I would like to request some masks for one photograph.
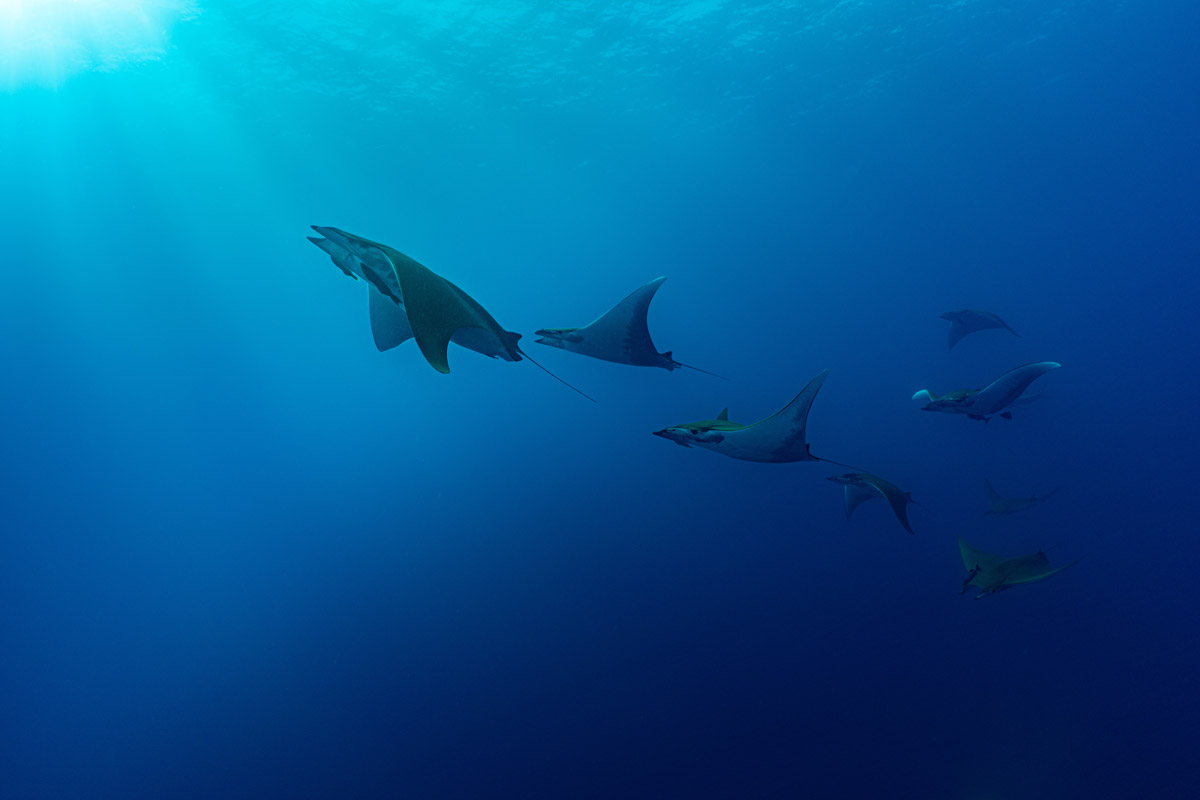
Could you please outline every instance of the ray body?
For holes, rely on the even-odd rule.
[[[379,245],[335,228],[311,226],[321,237],[307,237],[309,241],[327,253],[338,268],[350,277],[364,280],[384,295],[401,304],[403,300],[400,287],[390,263]]]
[[[984,516],[1001,516],[1020,512],[1041,504],[1054,494],[1054,490],[1042,496],[1035,495],[1025,498],[1007,498],[998,494],[988,480],[985,479],[986,497],[988,509]]]
[[[963,414],[972,419],[987,421],[992,416],[998,415],[1010,419],[1012,407],[1023,402],[1026,390],[1031,383],[1043,374],[1061,366],[1058,362],[1047,361],[1024,365],[1006,372],[984,388],[975,390],[958,389],[941,396],[936,395],[928,390],[921,390],[914,394],[913,398],[927,401],[921,410]]]
[[[487,356],[507,361],[520,361],[523,355],[517,343],[521,335],[504,330],[486,310],[457,286],[391,247],[330,227],[312,226],[324,238],[308,237],[311,241],[331,256],[335,265],[348,275],[366,280],[370,285],[369,310],[373,335],[378,349],[385,350],[414,338],[426,359],[438,372],[449,373],[448,347],[451,342]]]
[[[811,380],[807,386],[784,408],[767,419],[748,425],[730,422],[726,410],[713,419],[681,424],[657,431],[653,434],[686,447],[700,447],[732,458],[749,461],[772,463],[822,460],[810,454],[806,436],[806,422],[812,403],[830,370],[824,370]]]
[[[847,473],[841,475],[831,476],[827,479],[844,487],[844,508],[846,519],[850,519],[855,509],[864,502],[879,496],[887,501],[897,519],[905,530],[914,534],[907,517],[907,505],[912,501],[911,494],[902,490],[890,482],[869,473]]]
[[[959,389],[953,390],[944,395],[937,395],[924,389],[918,391],[912,396],[912,400],[919,400],[925,403],[929,403],[937,401],[944,401],[959,402],[978,391],[969,389]],[[1038,391],[1027,391],[1010,404],[1008,411],[1020,407],[1026,407],[1045,397],[1045,393]],[[1000,416],[1011,418],[1011,414],[1001,412]]]
[[[1051,566],[1045,555],[1040,551],[1034,554],[1008,558],[986,553],[975,548],[959,537],[958,541],[961,556],[968,575],[963,584],[962,593],[966,592],[968,587],[974,585],[980,590],[979,598],[1010,588],[1015,585],[1039,581],[1072,566],[1075,562],[1056,568]]]
[[[369,316],[373,338],[378,350],[383,351],[393,348],[413,337],[397,279],[386,256],[376,247],[363,245],[361,241],[336,229],[313,226],[322,237],[307,237],[309,241],[327,253],[338,268],[351,278],[364,280],[368,284]]]
[[[1014,335],[1020,337],[1005,321],[993,313],[971,309],[960,309],[942,314],[941,318],[950,322],[951,326],[948,333],[948,351],[952,350],[963,337],[976,332],[991,329],[1006,329]]]
[[[656,367],[673,370],[683,365],[673,359],[670,351],[658,353],[648,330],[647,317],[649,305],[665,278],[659,277],[640,287],[603,315],[584,327],[576,328],[546,328],[536,331],[537,342],[575,353],[611,362],[637,366]]]

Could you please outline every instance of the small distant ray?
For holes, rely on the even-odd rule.
[[[911,493],[905,492],[889,482],[872,474],[860,472],[831,476],[826,479],[844,486],[844,507],[846,519],[850,519],[855,509],[864,502],[880,496],[887,501],[897,519],[905,530],[912,534],[914,533],[907,519],[907,505],[912,502]]]
[[[813,401],[830,370],[824,370],[817,375],[788,405],[767,419],[748,425],[730,422],[726,408],[714,419],[680,424],[657,431],[653,434],[685,447],[696,446],[736,459],[759,462],[778,463],[801,461],[827,461],[811,454],[806,438],[806,422]]]
[[[1021,336],[1003,320],[999,316],[989,312],[970,309],[960,309],[942,314],[940,318],[952,322],[948,334],[948,351],[952,350],[961,339],[969,334],[988,329],[1006,329],[1017,337]]]
[[[976,599],[1008,589],[1019,584],[1037,582],[1073,565],[1078,561],[1056,568],[1052,567],[1043,552],[1011,558],[1006,558],[977,550],[960,537],[958,541],[961,556],[968,574],[962,585],[961,593],[965,593],[970,585],[976,586],[980,591]]]
[[[521,334],[504,330],[486,310],[456,285],[391,247],[334,228],[314,225],[312,229],[325,238],[307,237],[328,254],[339,269],[349,276],[367,281],[370,286],[369,309],[372,331],[376,346],[381,351],[397,346],[410,338],[415,339],[427,362],[441,373],[449,373],[448,348],[451,343],[493,358],[514,362],[530,357],[517,345]]]
[[[611,362],[636,366],[659,367],[670,371],[680,367],[686,367],[702,372],[707,372],[674,360],[672,351],[658,352],[650,336],[647,321],[648,307],[666,277],[659,277],[640,287],[603,315],[588,325],[578,328],[544,328],[536,331],[537,342],[575,353]]]
[[[1005,498],[997,493],[990,482],[985,479],[986,495],[988,510],[984,512],[984,516],[1002,516],[1020,512],[1041,504],[1051,497],[1057,490],[1052,491],[1042,496],[1035,495],[1025,498]]]
[[[927,402],[920,410],[964,414],[970,419],[987,421],[996,414],[1008,420],[1012,418],[1011,408],[1015,405],[1022,404],[1036,398],[1025,394],[1029,385],[1040,376],[1062,365],[1057,362],[1046,361],[1020,366],[1005,373],[982,389],[958,389],[941,396],[935,394],[926,389],[919,390],[913,395],[913,399]]]

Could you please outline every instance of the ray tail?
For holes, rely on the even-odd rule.
[[[682,367],[724,380],[730,380],[726,377],[691,365],[676,361],[673,361],[674,365],[678,367]]]
[[[518,349],[518,352],[526,359],[532,363],[544,372],[556,380],[574,391],[594,403],[598,402],[592,397],[555,374],[531,357],[525,351]]]

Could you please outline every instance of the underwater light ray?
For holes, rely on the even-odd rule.
[[[169,28],[173,22],[194,15],[194,0],[0,0],[0,70],[10,91],[26,86],[59,87],[72,75],[90,70],[111,71],[125,65],[157,60],[165,54]]]

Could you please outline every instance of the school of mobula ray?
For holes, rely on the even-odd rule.
[[[317,237],[309,237],[345,275],[368,284],[368,316],[376,349],[384,352],[414,338],[423,356],[436,371],[449,374],[448,352],[450,343],[510,363],[527,359],[543,369],[519,345],[521,334],[505,330],[489,312],[459,287],[396,249],[335,228],[313,225]],[[752,424],[732,423],[725,408],[712,419],[676,424],[652,433],[684,447],[697,447],[740,460],[769,463],[816,461],[848,466],[812,454],[805,432],[810,409],[830,370],[822,370],[779,412]],[[539,329],[537,343],[613,363],[673,370],[682,367],[707,372],[675,360],[672,351],[658,352],[646,324],[650,303],[666,278],[659,277],[643,285],[586,326]],[[988,422],[994,415],[1011,421],[1013,409],[1030,404],[1042,395],[1027,390],[1034,381],[1061,364],[1046,361],[1017,366],[980,389],[957,389],[940,396],[922,388],[912,396],[926,403],[921,410],[965,415],[968,419]],[[1052,568],[1043,552],[1007,558],[978,551],[959,537],[960,554],[968,574],[961,591],[974,584],[981,598],[1020,584],[1042,580],[1072,565]],[[902,528],[913,535],[907,512],[913,496],[879,476],[858,470],[827,478],[844,488],[844,508],[847,521],[860,504],[877,497],[885,500]],[[941,316],[951,322],[947,349],[953,349],[965,336],[985,330],[1014,330],[995,313],[962,308]],[[1004,498],[986,481],[987,516],[1011,515],[1040,504],[1054,493],[1026,498]]]

